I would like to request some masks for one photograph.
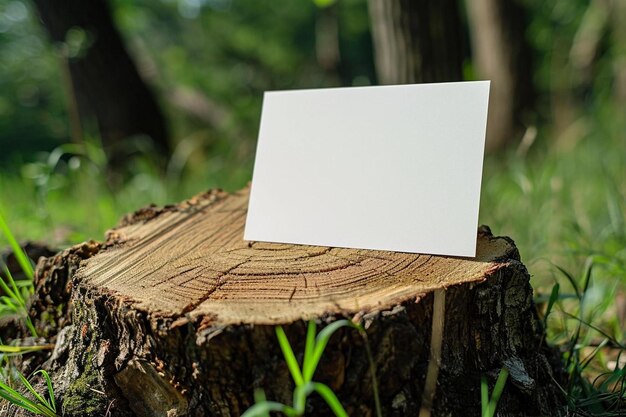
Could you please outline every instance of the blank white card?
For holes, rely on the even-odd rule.
[[[475,256],[480,192],[489,91],[489,81],[265,92],[244,240],[248,240],[460,256]]]

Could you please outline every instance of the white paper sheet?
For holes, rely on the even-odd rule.
[[[489,81],[265,92],[244,240],[249,240],[475,257],[480,192],[489,90]]]

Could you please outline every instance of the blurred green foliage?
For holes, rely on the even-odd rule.
[[[339,28],[338,37],[342,58],[331,71],[318,66],[316,53],[316,27],[320,13],[328,13],[311,2],[228,0],[175,0],[147,1],[111,0],[114,17],[142,74],[155,90],[172,128],[174,141],[195,147],[193,163],[200,167],[206,162],[201,155],[218,155],[229,164],[251,164],[262,99],[262,91],[303,87],[318,87],[373,83],[374,71],[367,8],[363,1],[347,0],[337,3],[332,10]],[[88,47],[88,35],[79,30],[69,31],[65,45],[50,46],[31,5],[24,0],[12,0],[0,6],[0,54],[3,64],[0,68],[0,162],[14,166],[34,159],[37,151],[49,150],[70,139],[67,112],[67,83],[64,78],[61,54],[77,55],[81,47]]]
[[[14,166],[25,160],[30,160],[35,152],[43,150],[50,150],[67,139],[65,106],[60,81],[59,63],[46,38],[43,29],[33,17],[31,5],[23,0],[0,2],[0,161],[4,167],[9,161]]]
[[[156,170],[148,155],[136,157],[128,181],[112,189],[105,179],[106,158],[94,132],[88,130],[86,143],[70,143],[67,85],[61,55],[78,56],[90,45],[89,33],[71,30],[64,45],[49,45],[30,3],[24,0],[0,1],[0,203],[12,230],[22,239],[41,239],[60,246],[102,236],[123,214],[150,203],[163,204],[178,201],[213,186],[236,190],[249,182],[262,97],[264,90],[376,84],[366,0],[308,1],[276,0],[111,0],[115,19],[142,74],[155,90],[171,127],[175,150],[164,176]],[[530,16],[526,36],[534,51],[534,84],[539,94],[536,112],[524,137],[516,139],[505,153],[486,156],[479,222],[490,225],[495,234],[512,236],[531,272],[539,305],[550,300],[548,323],[551,342],[567,346],[564,356],[580,358],[570,363],[575,376],[588,353],[600,358],[598,372],[620,365],[610,350],[595,347],[626,344],[626,116],[626,11],[620,0],[521,0]],[[589,289],[580,295],[574,285],[578,286],[589,269]],[[592,391],[579,380],[576,386],[585,402]],[[583,320],[600,328],[604,334],[585,325],[582,332],[575,331]],[[336,45],[324,35],[337,28]],[[468,59],[465,72],[472,75],[472,62]],[[333,47],[338,46],[339,59],[333,61]]]

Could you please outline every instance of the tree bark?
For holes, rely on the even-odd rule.
[[[611,0],[610,6],[613,40],[613,45],[615,57],[614,67],[615,87],[615,98],[617,106],[624,106],[626,103],[626,28],[624,24],[626,20],[626,3],[618,0]]]
[[[434,1],[386,0],[369,0],[377,72],[380,84],[401,84],[406,83],[459,81],[463,79],[464,44],[463,40],[464,28],[457,0]],[[523,8],[514,1],[492,0],[466,1],[473,50],[472,57],[478,78],[492,80],[486,147],[488,151],[498,151],[521,135],[527,113],[534,103],[530,49],[525,39],[525,16]]]
[[[525,9],[514,0],[466,0],[473,51],[473,60],[476,73],[480,78],[491,79],[489,115],[487,127],[486,146],[488,151],[500,150],[517,139],[521,139],[528,112],[534,104],[534,92],[532,76],[532,56],[530,48],[525,39],[526,19]]]
[[[536,316],[528,274],[511,239],[492,236],[487,227],[479,230],[476,258],[456,258],[402,253],[242,241],[248,196],[248,189],[231,195],[213,190],[172,207],[146,208],[126,217],[118,227],[108,232],[105,243],[87,242],[39,262],[36,275],[37,288],[30,312],[42,336],[56,340],[56,349],[43,365],[52,375],[64,416],[197,416],[240,416],[253,402],[254,388],[264,388],[268,399],[290,403],[294,386],[274,334],[274,325],[283,325],[300,361],[306,329],[305,319],[325,325],[343,317],[351,319],[365,326],[378,382],[384,417],[417,415],[423,405],[435,416],[480,416],[480,377],[486,375],[492,385],[501,367],[507,367],[511,374],[499,404],[499,416],[559,415],[562,400],[555,382],[561,375],[551,350],[543,344],[542,329]],[[364,339],[352,329],[333,335],[314,378],[331,386],[351,416],[375,416],[372,382]],[[322,400],[314,396],[309,400],[307,415],[332,415]],[[424,393],[427,372],[431,381]]]
[[[71,82],[72,98],[76,103],[82,124],[88,124],[95,119],[105,150],[110,157],[112,166],[119,166],[125,162],[129,152],[127,139],[134,136],[146,136],[150,138],[156,152],[162,156],[168,155],[170,149],[166,124],[162,113],[150,89],[146,86],[125,47],[122,39],[115,26],[106,0],[91,0],[87,6],[82,0],[34,0],[41,19],[53,42],[58,43],[66,42],[69,31],[83,31],[84,36],[82,50],[66,58]]]
[[[462,28],[457,0],[423,0],[419,1],[405,0],[369,0],[370,19],[372,24],[372,31],[376,67],[379,84],[401,84],[405,83],[459,81],[463,79],[463,47]]]

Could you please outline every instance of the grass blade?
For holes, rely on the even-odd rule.
[[[17,304],[16,304],[12,298],[6,296],[2,296],[1,298],[0,296],[0,302],[1,302],[11,309],[14,313],[18,313],[21,307]]]
[[[488,417],[494,417],[496,409],[502,393],[506,384],[507,379],[509,374],[508,369],[502,368],[499,374],[494,387],[489,405]]]
[[[264,407],[259,404],[267,403],[266,395],[263,389],[256,389],[254,392],[254,400],[257,405],[257,410],[255,410],[253,415],[257,417],[270,417],[269,411],[266,406]]]
[[[544,328],[548,327],[547,326],[547,322],[548,318],[555,304],[559,297],[559,293],[560,287],[559,283],[555,283],[555,284],[552,289],[551,293],[546,310],[546,312],[544,318]]]
[[[32,336],[36,338],[38,337],[38,334],[34,325],[30,317],[27,315],[25,319],[25,322],[28,329]]]
[[[319,362],[331,336],[339,329],[343,327],[347,327],[360,328],[350,321],[345,319],[343,320],[338,320],[327,326],[318,334],[316,338],[316,342],[314,352],[310,360],[310,366],[314,369],[316,369]]]
[[[287,415],[290,415],[289,407],[281,403],[275,402],[266,401],[264,402],[255,404],[246,411],[241,417],[263,417],[267,416],[271,412],[282,412]]]
[[[298,387],[294,390],[293,397],[293,407],[298,415],[303,415],[305,411],[306,401],[307,397],[314,391],[314,387],[312,382],[308,382],[303,385]]]
[[[589,256],[586,260],[584,273],[582,279],[583,279],[582,292],[577,293],[580,295],[579,302],[579,320],[577,323],[575,332],[570,340],[567,360],[565,366],[569,371],[568,394],[571,394],[576,379],[574,377],[579,359],[576,347],[580,339],[582,323],[584,322],[584,311],[586,294],[591,280],[591,275],[594,263],[593,262],[593,257]]]
[[[278,340],[286,362],[288,367],[296,386],[300,386],[304,384],[304,382],[302,374],[292,349],[282,326],[277,326],[275,330]]]
[[[579,362],[578,367],[581,372],[591,363],[598,353],[602,352],[600,351],[611,341],[607,338],[605,338],[593,349],[594,350]]]
[[[367,354],[370,365],[377,417],[382,417],[375,372],[375,366],[365,331],[362,327],[348,320],[339,320],[326,327],[316,336],[316,321],[308,321],[302,370],[300,367],[284,330],[282,326],[276,326],[275,330],[278,341],[289,370],[296,385],[293,394],[293,407],[281,403],[266,401],[265,393],[261,390],[256,390],[254,394],[255,404],[244,413],[241,417],[269,417],[269,412],[281,412],[288,417],[300,417],[304,415],[308,396],[315,391],[324,399],[336,417],[348,417],[348,415],[332,390],[326,385],[311,381],[322,354],[332,334],[341,327],[351,327],[357,329],[364,338]],[[49,389],[51,400],[53,397],[50,382]]]
[[[16,298],[20,301],[23,306],[25,306],[25,299],[19,289],[16,282],[13,277],[7,265],[5,263],[3,266],[8,280],[11,285],[14,294],[16,294]],[[24,281],[31,286],[32,286],[32,282],[30,281]]]
[[[13,235],[0,212],[0,230],[4,235],[12,249],[17,260],[20,266],[27,277],[32,280],[34,276],[34,272],[32,264],[30,260]]]
[[[29,411],[34,413],[38,413],[37,405],[31,400],[27,398],[16,390],[0,381],[0,396],[11,403],[16,405]]]
[[[56,405],[55,396],[53,388],[51,379],[47,371],[46,371],[42,369],[38,371],[33,375],[41,374],[45,380],[47,386],[49,398],[50,399],[48,403],[49,404],[51,409],[56,412]]]
[[[573,288],[577,298],[579,299],[581,298],[581,294],[577,282],[576,284],[576,279],[567,271],[563,268],[558,265],[554,264],[552,265],[557,268],[566,278],[570,284]]]
[[[267,401],[265,393],[266,392],[262,389],[256,389],[254,392],[254,399],[255,403],[267,402],[265,401]]]
[[[594,266],[594,260],[593,256],[589,256],[586,260],[585,262],[585,266],[583,278],[582,295],[584,299],[584,297],[588,289],[591,279],[592,270]],[[581,308],[581,315],[582,313],[582,306]]]
[[[564,311],[560,313],[574,320],[575,320],[579,323],[597,332],[604,337],[610,341],[613,346],[626,351],[626,345],[621,343],[614,337],[610,335],[603,330],[587,321],[580,318],[580,317]]]
[[[321,383],[315,382],[313,386],[316,392],[324,399],[335,415],[337,417],[348,417],[347,413],[334,393],[327,385]]]
[[[33,337],[38,337],[37,332],[28,314],[28,311],[26,305],[26,298],[19,289],[17,284],[13,278],[11,273],[6,264],[4,264],[3,267],[7,279],[11,285],[12,289],[0,278],[0,287],[8,296],[2,297],[0,300],[11,308],[15,313],[22,314],[25,318],[25,322],[26,326]],[[29,287],[28,293],[32,293],[32,281],[28,282],[27,283]],[[16,302],[19,306],[19,308],[15,307]]]
[[[304,356],[303,363],[303,378],[305,383],[311,381],[316,368],[312,362],[312,356],[313,356],[316,344],[316,324],[314,320],[310,320],[308,323],[306,339]]]
[[[44,345],[24,346],[18,346],[6,345],[0,344],[0,353],[11,355],[18,355],[30,353],[45,350],[52,350],[55,346],[51,344]]]
[[[3,265],[4,272],[11,287],[6,283],[4,279],[0,278],[0,289],[10,298],[20,302],[22,297],[20,292],[16,289],[15,283],[11,274],[6,265]]]
[[[486,377],[482,376],[484,377],[481,377],[481,416],[484,417],[488,417],[489,404],[489,400],[488,383]]]
[[[47,402],[44,397],[39,394],[32,386],[28,380],[20,372],[18,375],[24,387],[34,396],[36,400],[43,404],[47,404]]]
[[[50,417],[56,417],[56,405],[52,407],[50,402],[48,401],[36,391],[28,380],[20,373],[18,373],[19,378],[26,389],[35,397],[36,401],[33,401],[27,398],[23,395],[14,390],[13,391],[19,396],[20,402],[27,403],[31,407],[35,409],[34,413]],[[51,390],[51,380],[48,389]],[[49,376],[46,372],[47,377],[49,380]],[[52,404],[55,404],[53,399]]]
[[[0,303],[0,316],[1,316],[14,313],[13,309],[12,309],[7,306]]]

